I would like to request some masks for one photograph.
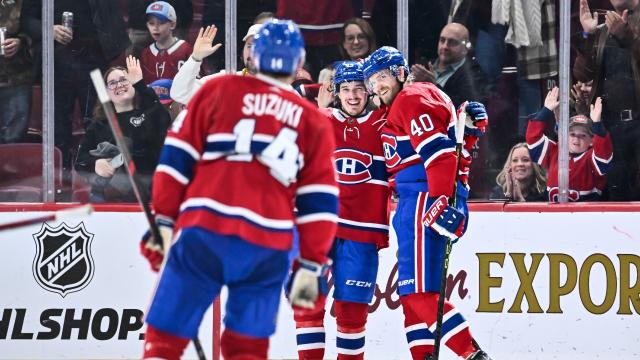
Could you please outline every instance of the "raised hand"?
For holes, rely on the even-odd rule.
[[[318,95],[317,99],[318,107],[321,108],[328,108],[334,101],[333,87],[330,81],[326,81],[325,83],[321,84]]]
[[[143,76],[139,60],[130,54],[126,59],[127,71],[129,81],[132,85],[143,79]]]
[[[205,28],[200,28],[198,35],[195,41],[193,46],[193,50],[191,56],[195,61],[200,61],[216,52],[222,45],[221,42],[213,46],[213,40],[217,33],[217,29],[214,25],[210,25]]]
[[[544,107],[552,111],[554,111],[558,108],[560,103],[559,100],[559,89],[558,87],[554,87],[548,92],[544,102]]]
[[[614,35],[617,39],[623,39],[627,37],[627,32],[629,31],[627,26],[628,10],[624,10],[621,16],[614,11],[608,11],[605,16],[605,23],[608,29],[610,34]]]
[[[597,123],[601,121],[602,109],[602,101],[601,97],[597,97],[595,103],[590,106],[590,116],[591,120],[595,123]]]
[[[580,18],[580,22],[583,28],[583,31],[590,34],[594,33],[597,27],[597,12],[591,13],[587,0],[580,0],[579,13]]]

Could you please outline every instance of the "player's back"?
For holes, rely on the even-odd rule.
[[[289,249],[294,224],[293,201],[297,188],[308,185],[335,186],[334,171],[330,160],[334,147],[330,123],[308,102],[280,83],[265,77],[226,75],[207,81],[188,105],[188,114],[183,124],[191,128],[177,131],[183,133],[195,132],[196,151],[201,146],[201,155],[182,201],[177,227],[202,226],[221,234],[236,235],[248,241],[273,248]]]

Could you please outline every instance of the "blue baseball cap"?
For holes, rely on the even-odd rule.
[[[172,79],[159,79],[147,85],[153,89],[162,104],[167,104],[173,102],[173,100],[170,96],[170,91],[172,84]]]
[[[177,22],[177,16],[175,10],[172,5],[164,1],[157,1],[152,3],[147,7],[146,12],[146,16],[154,16],[158,18],[163,21]]]

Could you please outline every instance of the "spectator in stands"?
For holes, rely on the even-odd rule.
[[[603,121],[611,136],[616,157],[609,173],[607,185],[608,199],[616,201],[640,200],[640,192],[637,185],[640,166],[640,46],[637,41],[640,36],[640,6],[638,0],[610,0],[615,11],[607,11],[604,17],[604,26],[598,26],[598,15],[591,12],[587,0],[580,0],[580,21],[582,25],[584,42],[574,64],[573,73],[576,79],[585,82],[593,79],[593,86],[589,98],[590,103],[596,96],[605,99],[603,106]]]
[[[243,45],[241,35],[246,33],[251,25],[264,23],[266,19],[270,19],[275,17],[274,13],[276,9],[276,0],[243,0],[238,2],[239,6],[237,8],[236,26],[237,42],[237,48],[240,49]],[[202,23],[203,27],[213,25],[217,27],[219,39],[225,39],[225,0],[204,0],[202,18]],[[205,63],[207,67],[207,74],[215,73],[225,68],[224,52],[217,52],[206,58]]]
[[[204,29],[200,29],[198,36],[194,44],[193,51],[191,55],[177,73],[173,80],[173,85],[171,89],[171,98],[179,103],[186,104],[202,85],[206,81],[211,78],[225,73],[223,69],[218,73],[198,78],[203,59],[213,54],[220,48],[221,44],[212,45],[217,32],[216,26],[208,26]],[[253,46],[253,38],[262,25],[260,24],[254,24],[249,29],[243,39],[244,43],[243,52],[243,61],[245,68],[239,73],[244,74],[250,73],[254,75],[255,71],[251,59],[251,50]]]
[[[523,142],[517,144],[512,147],[501,171],[496,178],[497,185],[493,190],[490,196],[490,200],[502,200],[523,202],[542,201],[547,201],[546,185],[547,183],[545,172],[540,165],[532,161],[527,144]]]
[[[115,0],[91,0],[87,1],[67,0],[54,0],[54,25],[52,30],[55,43],[54,55],[55,127],[55,145],[63,152],[63,168],[70,168],[72,161],[72,148],[74,147],[72,135],[72,118],[77,101],[80,107],[80,114],[84,127],[87,119],[91,118],[96,102],[96,94],[89,76],[90,71],[97,68],[104,70],[110,62],[120,56],[130,44],[122,15]],[[41,18],[42,0],[24,0],[23,10],[32,38],[41,39],[42,27]],[[73,29],[68,29],[63,26],[62,13],[66,11],[73,12]]]
[[[360,59],[364,59],[377,49],[376,38],[374,31],[368,21],[361,18],[349,18],[344,24],[342,28],[340,45],[339,49],[342,59],[356,61]]]
[[[599,200],[606,183],[606,174],[613,156],[612,144],[608,134],[601,121],[602,109],[602,100],[599,96],[591,107],[590,115],[591,119],[583,115],[577,115],[570,118],[569,131],[569,201],[590,201]],[[526,140],[532,159],[549,171],[547,188],[550,203],[558,201],[558,147],[556,142],[548,138],[544,133],[547,121],[556,119],[554,113],[559,105],[559,89],[555,86],[547,95],[543,107],[529,121],[526,136]]]
[[[23,139],[27,129],[30,116],[33,74],[32,61],[29,50],[31,40],[21,27],[20,20],[23,3],[22,0],[16,0],[12,2],[0,2],[0,27],[6,27],[5,42],[1,44],[3,53],[0,57],[0,144],[18,142]]]
[[[456,107],[468,100],[472,101],[485,102],[488,94],[486,77],[478,64],[473,57],[468,56],[471,48],[468,31],[464,25],[457,23],[450,23],[443,28],[440,34],[438,45],[438,58],[432,63],[424,64],[415,64],[411,66],[411,74],[414,81],[425,81],[437,84],[452,100]]]
[[[179,69],[192,52],[192,48],[190,44],[184,40],[176,38],[173,33],[177,23],[177,18],[175,10],[171,5],[163,1],[157,1],[150,4],[146,10],[147,18],[147,28],[154,42],[143,50],[140,60],[143,72],[144,81],[148,84],[160,79],[173,79]]]
[[[277,5],[276,17],[294,20],[301,30],[304,37],[308,70],[314,79],[317,78],[319,71],[336,60],[340,59],[340,53],[338,47],[340,43],[343,24],[352,17],[359,17],[365,13],[371,14],[374,1],[367,1],[361,2],[363,8],[354,8],[353,5],[358,2],[346,1],[320,0],[278,0]]]
[[[114,105],[117,119],[130,149],[135,166],[136,177],[142,185],[143,198],[148,198],[152,176],[158,161],[166,133],[171,121],[169,114],[160,102],[153,89],[146,86],[143,81],[142,71],[138,60],[131,56],[126,59],[127,69],[118,66],[109,68],[104,75],[110,97]],[[91,186],[91,202],[116,201],[135,202],[136,200],[129,183],[117,146],[102,108],[98,105],[95,110],[95,116],[88,128],[86,134],[81,143],[75,167],[78,172],[87,179]]]
[[[126,52],[140,58],[142,50],[154,41],[147,28],[147,17],[146,10],[150,4],[155,0],[128,0],[128,21],[129,35],[132,45]],[[175,10],[177,19],[174,33],[178,38],[187,39],[189,30],[193,19],[193,6],[191,0],[166,0]]]

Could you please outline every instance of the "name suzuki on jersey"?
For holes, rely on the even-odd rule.
[[[242,111],[245,116],[256,116],[271,115],[279,121],[295,128],[299,125],[303,109],[298,105],[286,100],[275,94],[258,94],[248,93],[243,98],[243,104]]]

